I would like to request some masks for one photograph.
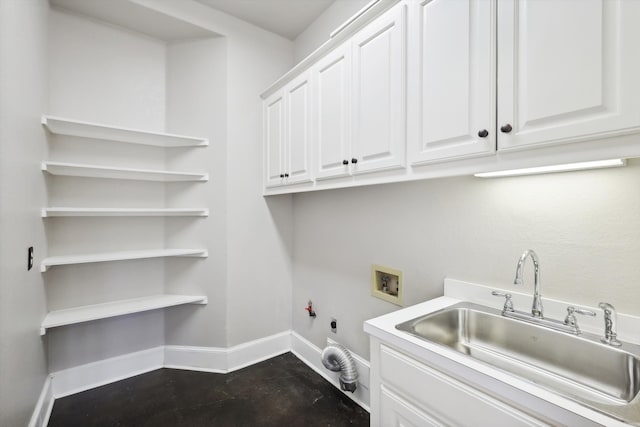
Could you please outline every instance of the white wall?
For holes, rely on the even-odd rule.
[[[166,286],[167,293],[202,295],[209,295],[209,303],[205,306],[184,306],[165,311],[166,344],[215,347],[226,346],[227,242],[227,211],[225,203],[227,183],[226,141],[227,105],[227,38],[221,37],[175,42],[167,46],[167,127],[170,132],[207,136],[211,144],[205,148],[166,151],[166,163],[170,169],[206,171],[210,176],[209,182],[167,186],[166,197],[167,206],[175,207],[192,206],[209,208],[210,213],[208,218],[167,218],[165,232],[167,245],[174,247],[203,247],[208,249],[210,257],[195,262],[182,259],[170,259],[165,262]]]
[[[292,225],[291,196],[266,199],[262,197],[262,118],[260,93],[293,65],[293,42],[193,1],[174,2],[163,0],[142,0],[145,5],[224,35],[227,40],[227,75],[226,90],[227,138],[226,142],[227,186],[226,200],[221,202],[227,217],[226,240],[227,244],[226,323],[227,347],[288,330],[291,326],[291,233]]]
[[[227,325],[229,346],[291,329],[291,237],[292,217],[290,196],[266,200],[262,195],[262,103],[258,94],[291,65],[291,45],[284,44],[279,40],[270,40],[251,31],[230,38],[229,63],[229,140],[227,161],[228,185],[227,202],[229,218],[227,232],[229,248],[229,276]]]
[[[36,263],[45,255],[45,237],[39,210],[45,198],[42,174],[38,162],[46,155],[47,147],[39,119],[47,104],[47,63],[46,59],[48,3],[37,0],[0,0],[0,396],[0,426],[18,426],[27,425],[47,374],[45,348],[39,335],[39,325],[46,312],[45,288]],[[30,272],[26,270],[27,249],[30,245],[35,247],[36,265]]]
[[[329,7],[302,33],[295,39],[294,55],[296,63],[303,59],[324,43],[329,40],[331,32],[337,28],[372,0],[337,0]]]
[[[165,46],[163,42],[140,34],[83,17],[53,10],[51,18],[50,85],[50,109],[61,116],[150,130],[163,131],[165,122]]]
[[[294,306],[302,306],[309,299],[313,299],[318,317],[311,321],[304,312],[294,312],[294,330],[321,347],[327,335],[331,335],[363,356],[368,358],[368,338],[362,331],[362,321],[394,310],[399,307],[370,296],[371,264],[380,264],[404,271],[405,306],[442,295],[444,276],[511,289],[517,261],[524,249],[532,248],[539,254],[541,265],[542,295],[592,306],[601,301],[609,301],[621,312],[640,315],[640,270],[637,266],[640,252],[640,193],[635,185],[640,179],[640,160],[631,160],[626,168],[489,180],[465,177],[321,192],[294,196]],[[527,264],[524,291],[532,292],[532,268]],[[330,316],[338,319],[338,335],[333,335],[329,329]]]

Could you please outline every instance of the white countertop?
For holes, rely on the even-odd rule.
[[[395,325],[436,311],[463,301],[471,302],[500,309],[504,300],[490,296],[491,288],[481,285],[449,279],[445,279],[445,296],[421,303],[366,321],[363,330],[370,335],[423,360],[433,359],[433,353],[449,360],[465,366],[494,379],[595,422],[609,426],[629,426],[626,424],[530,382],[467,356],[449,348],[432,343],[396,329]],[[559,301],[544,299],[545,311],[555,313],[571,304]],[[519,294],[510,291],[517,309],[523,309],[522,302],[526,300],[530,305],[531,295]],[[636,316],[623,316],[625,324],[630,325],[634,319],[639,320]],[[625,339],[624,335],[618,334],[622,339],[628,342],[637,339]],[[585,327],[581,325],[582,329],[594,332],[592,327]],[[556,315],[547,317],[559,318]]]

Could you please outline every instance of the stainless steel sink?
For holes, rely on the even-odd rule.
[[[626,343],[618,348],[602,344],[597,336],[585,333],[578,336],[505,317],[497,310],[470,303],[460,303],[439,311],[399,324],[395,328],[433,343],[441,345],[510,373],[619,419],[640,426],[640,346]]]

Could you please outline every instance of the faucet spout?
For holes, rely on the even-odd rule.
[[[543,318],[543,308],[541,298],[540,269],[538,256],[533,250],[529,249],[522,254],[518,261],[514,283],[516,285],[523,285],[523,269],[524,263],[529,256],[534,264],[534,287],[532,308],[531,312],[533,317],[539,318]]]

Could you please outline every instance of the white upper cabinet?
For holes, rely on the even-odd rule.
[[[640,144],[634,144],[629,136],[640,132],[640,0],[390,0],[378,2],[352,20],[263,94],[265,102],[265,194],[273,194],[471,174],[493,170],[510,169],[611,158],[640,157]]]
[[[499,0],[498,7],[498,126],[501,130],[498,139],[499,151],[548,143],[569,142],[631,133],[640,131],[640,57],[639,42],[640,2],[633,0],[614,1],[606,0],[541,0],[533,1]]]
[[[284,91],[280,90],[264,101],[264,144],[265,148],[264,155],[264,162],[265,184],[268,187],[282,185],[284,176],[283,164],[285,144],[284,115]]]
[[[313,75],[315,88],[314,104],[315,112],[317,158],[315,175],[317,179],[342,177],[354,174],[405,167],[405,133],[406,79],[405,75],[406,41],[406,6],[402,4],[393,8],[372,22],[343,45],[320,60],[314,67]]]
[[[405,166],[406,128],[405,116],[406,104],[406,70],[405,66],[406,50],[406,7],[402,5],[394,8],[356,34],[352,40],[353,63],[352,112],[352,172],[357,173]]]
[[[309,155],[311,132],[310,101],[311,103],[309,74],[305,73],[292,81],[281,90],[275,93],[264,102],[264,155],[265,187],[272,187],[305,182],[311,182],[309,167],[310,163]]]
[[[315,175],[317,179],[332,177],[345,176],[349,174],[350,134],[349,128],[350,120],[349,102],[350,86],[350,45],[347,43],[329,54],[318,62],[312,71],[315,89],[313,103],[315,146],[317,150]]]
[[[310,172],[311,108],[311,87],[309,73],[305,73],[285,87],[285,102],[286,114],[285,118],[286,134],[286,147],[284,161],[284,171],[286,184],[292,184],[311,181]]]
[[[409,3],[412,8],[411,59],[413,88],[409,92],[414,110],[411,119],[412,136],[409,147],[409,156],[413,164],[425,163],[443,159],[493,153],[496,145],[495,118],[496,105],[495,101],[496,61],[495,37],[496,29],[494,2],[489,0],[424,0]]]

